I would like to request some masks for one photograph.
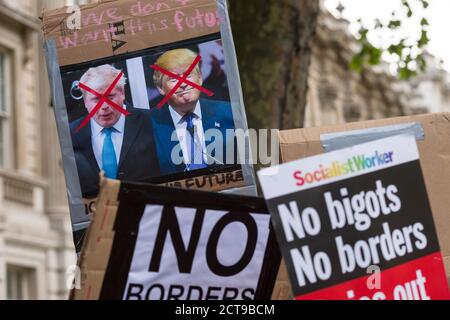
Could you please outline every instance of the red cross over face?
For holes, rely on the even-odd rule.
[[[173,107],[184,113],[187,112],[192,111],[200,97],[201,91],[185,82],[182,82],[178,89],[169,99],[169,104]],[[160,93],[165,96],[169,94],[180,81],[178,79],[165,75],[162,81],[162,85],[160,89]],[[203,84],[202,78],[200,74],[194,70],[194,71],[187,76],[186,80],[194,83],[200,86]],[[185,74],[189,67],[190,66],[180,66],[182,67],[177,67],[170,70],[169,71],[181,77]]]
[[[86,92],[84,99],[85,106],[89,113],[98,125],[104,128],[111,128],[117,123],[121,115],[126,111],[122,109],[125,101],[125,93],[124,88],[118,85],[111,86],[110,82],[114,81],[115,82],[122,77],[122,73],[115,79],[107,79],[110,81],[102,81],[91,87],[88,87],[80,83],[80,85]]]
[[[203,81],[201,71],[197,66],[201,60],[201,56],[199,54],[192,63],[191,65],[178,65],[166,70],[157,65],[152,65],[151,68],[160,72],[164,75],[162,79],[161,86],[157,88],[161,94],[166,97],[159,103],[158,108],[163,107],[167,102],[180,113],[185,113],[193,111],[197,102],[200,97],[200,92],[203,92],[211,97],[214,93],[202,87]]]

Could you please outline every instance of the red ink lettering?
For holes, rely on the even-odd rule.
[[[187,16],[184,12],[180,11],[175,12],[173,21],[173,25],[175,25],[178,32],[183,32],[185,28],[191,29],[208,27],[211,28],[216,26],[220,24],[220,21],[218,13],[209,12],[203,13],[198,9],[197,9],[194,16]]]
[[[154,12],[158,12],[162,10],[166,10],[171,9],[170,7],[167,3],[161,2],[156,3],[156,4],[152,3],[148,3],[144,5],[141,1],[139,1],[134,5],[132,6],[130,12],[132,16],[145,16],[150,14]]]

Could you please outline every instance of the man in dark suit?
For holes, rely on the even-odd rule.
[[[156,154],[150,115],[150,110],[137,109],[124,105],[126,79],[122,77],[107,98],[119,106],[123,106],[130,115],[126,116],[105,102],[88,124],[79,130],[80,125],[84,119],[75,120],[70,125],[72,140],[83,197],[93,197],[97,195],[99,188],[99,174],[102,170],[107,178],[132,181],[144,181],[160,175],[158,160]],[[89,69],[79,81],[86,86],[100,93],[104,93],[121,72],[110,65],[105,65]],[[93,94],[83,90],[83,96],[86,109],[90,112],[97,104],[100,98]]]
[[[200,90],[184,82],[174,94],[170,96],[168,103],[160,109],[154,107],[151,112],[159,163],[162,175],[167,175],[202,169],[217,165],[236,164],[236,150],[234,136],[228,140],[227,132],[235,129],[231,104],[224,101],[219,101],[200,99]],[[165,52],[155,63],[159,67],[172,73],[182,76],[192,64],[197,56],[194,52],[188,49],[177,49]],[[179,81],[157,70],[154,74],[154,82],[161,95],[165,96],[169,94]],[[188,76],[187,80],[200,86],[203,84],[202,75],[198,64]],[[232,157],[227,157],[227,152],[231,153]]]

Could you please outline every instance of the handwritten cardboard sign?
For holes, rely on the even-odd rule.
[[[60,65],[65,66],[154,47],[162,44],[195,38],[219,32],[221,19],[217,11],[217,3],[213,0],[123,0],[112,3],[107,1],[81,6],[81,12],[71,7],[43,12],[43,30],[46,40],[53,38],[56,43]]]

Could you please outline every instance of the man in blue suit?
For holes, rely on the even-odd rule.
[[[99,174],[102,170],[107,178],[113,179],[144,182],[160,175],[151,122],[150,110],[135,109],[130,106],[125,106],[125,92],[126,78],[122,77],[107,98],[118,106],[122,106],[130,115],[125,116],[106,102],[102,106],[99,111],[95,114],[88,124],[79,130],[80,125],[84,119],[76,120],[70,124],[72,141],[83,197],[89,198],[97,196],[99,189]],[[117,78],[121,71],[110,65],[104,65],[89,69],[79,81],[88,87],[100,93],[105,92],[113,81]],[[88,113],[96,106],[100,99],[98,96],[83,90],[84,103]]]
[[[156,145],[161,174],[167,175],[203,169],[213,166],[221,165],[236,164],[236,150],[234,136],[227,135],[227,131],[235,129],[233,115],[230,102],[200,99],[200,90],[183,82],[176,92],[170,98],[167,104],[160,109],[156,107],[152,109],[152,123],[155,135]],[[177,49],[165,52],[155,63],[159,67],[172,73],[183,76],[198,56],[190,49]],[[156,87],[163,96],[169,95],[179,81],[155,69],[154,82]],[[188,76],[187,80],[200,86],[203,84],[202,75],[198,64]],[[231,158],[227,153],[231,153]]]

